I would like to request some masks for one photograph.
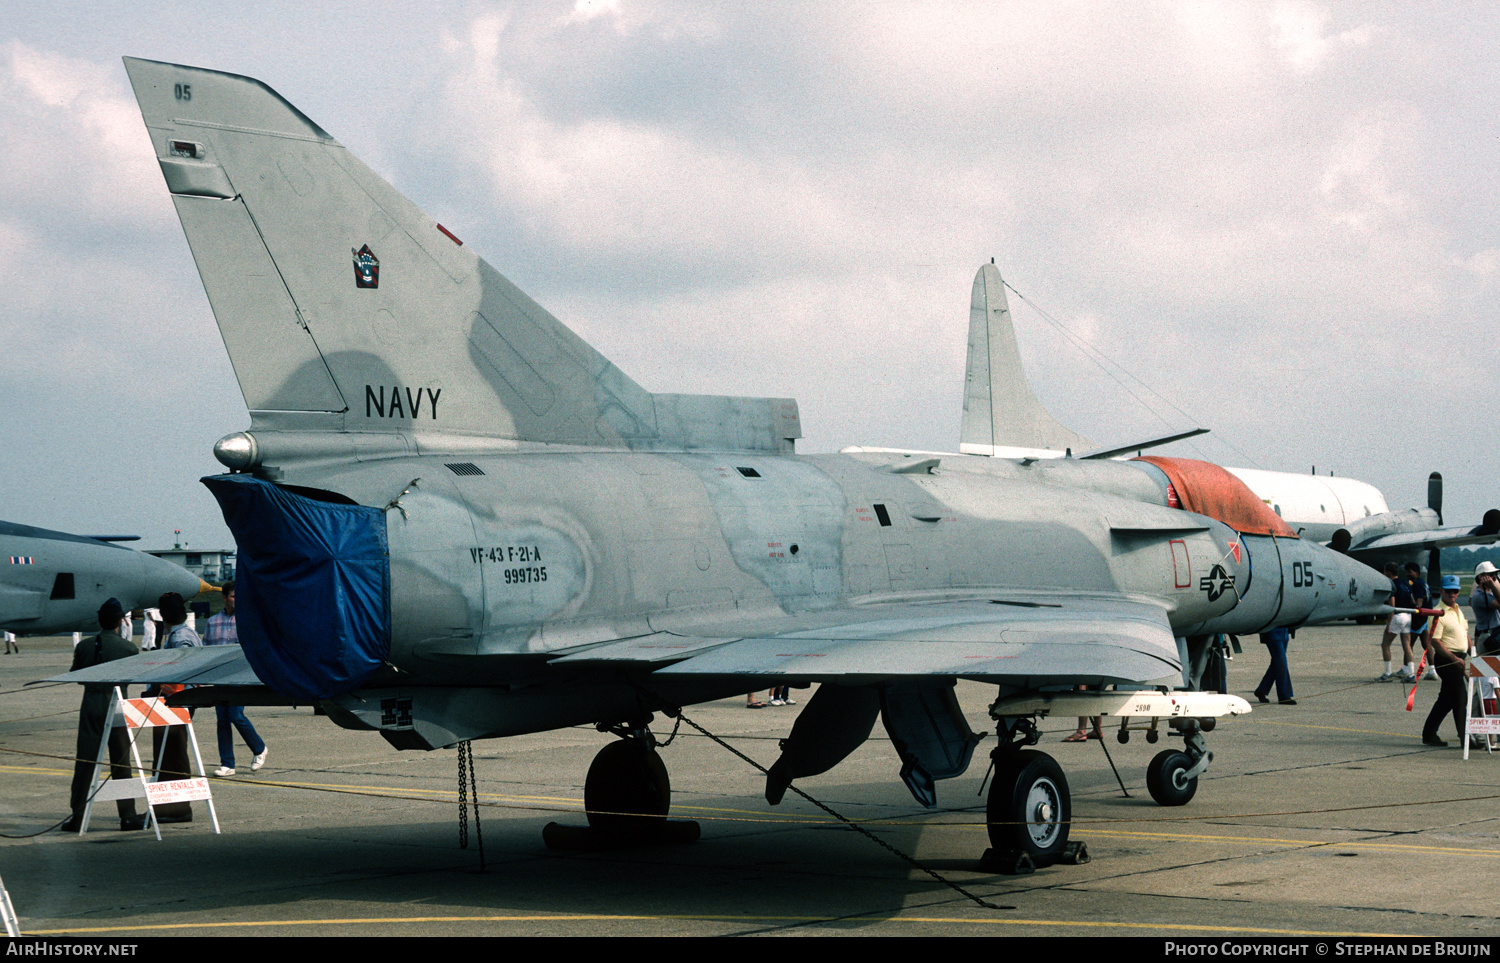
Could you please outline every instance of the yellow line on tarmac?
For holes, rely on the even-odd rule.
[[[1328,845],[1324,841],[1276,838],[1170,833],[1159,833],[1136,831],[1097,830],[1075,826],[1073,835],[1093,838],[1099,836],[1144,839],[1177,840],[1195,842],[1269,843],[1291,846],[1305,846]]]
[[[434,799],[438,801],[457,802],[456,790],[392,786],[367,786],[271,780],[253,777],[236,777],[216,782],[215,785],[228,784],[254,785],[379,795],[384,798]],[[673,808],[674,814],[731,814],[743,821],[806,824],[825,824],[833,821],[822,818],[789,819],[755,811],[676,804]],[[485,800],[518,803],[547,804],[553,806],[564,806],[582,812],[584,800],[578,797],[510,794],[482,792],[479,796]]]
[[[384,798],[457,802],[457,790],[383,785],[355,785],[266,779],[250,776],[218,779],[212,784],[217,787],[239,785],[312,790],[369,795]],[[738,817],[740,821],[821,825],[832,821],[820,818],[788,819],[754,811],[697,806],[676,805],[673,811],[679,814],[703,814],[705,819],[714,814],[729,814],[718,818]],[[527,804],[550,808],[566,807],[570,811],[583,812],[583,798],[568,796],[530,795],[481,792],[481,800],[500,803]],[[53,776],[71,776],[72,770],[33,767],[18,767],[0,766],[0,771]]]
[[[71,775],[71,770],[23,766],[0,766],[0,772],[10,773],[25,774]]]
[[[435,923],[658,922],[700,922],[742,924],[834,924],[909,923],[979,927],[990,926],[1028,926],[1108,930],[1112,929],[1179,932],[1183,933],[1362,938],[1411,938],[1414,934],[1324,931],[1214,925],[1103,921],[932,917],[900,916],[893,917],[737,916],[674,914],[529,914],[511,915],[347,918],[168,924],[26,930],[22,936],[49,936],[185,930],[240,929],[255,927],[424,924]]]
[[[1500,857],[1500,850],[1389,843],[1370,840],[1338,840],[1326,841],[1233,836],[1227,836],[1100,830],[1089,828],[1075,828],[1074,837],[1114,837],[1212,842],[1261,843],[1300,847],[1344,847],[1387,850],[1393,851]]]
[[[1316,725],[1290,722],[1280,722],[1265,720],[1251,720],[1260,725],[1291,727],[1326,731],[1333,731],[1416,739],[1420,741],[1420,734],[1409,732],[1396,732],[1390,731]]]

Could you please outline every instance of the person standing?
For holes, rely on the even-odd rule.
[[[1296,705],[1293,693],[1286,653],[1291,632],[1286,628],[1276,628],[1260,634],[1260,641],[1267,647],[1270,660],[1270,665],[1254,693],[1260,703],[1270,702],[1267,696],[1274,681],[1277,692],[1278,703],[1282,705]]]
[[[81,827],[85,808],[94,791],[94,772],[102,735],[111,721],[107,717],[114,687],[106,683],[89,683],[84,686],[84,693],[80,707],[75,757],[75,769],[70,796],[71,817],[60,827],[67,832],[78,832]],[[98,609],[97,620],[101,630],[98,635],[81,643],[75,649],[70,672],[136,655],[138,649],[117,632],[124,614],[122,603],[111,597]],[[128,779],[132,775],[129,760],[130,739],[126,730],[111,727],[108,743],[112,779]],[[144,829],[147,816],[137,815],[135,799],[129,798],[116,800],[122,831]],[[122,693],[128,693],[128,687],[122,687]]]
[[[1408,562],[1405,566],[1401,577],[1395,581],[1395,607],[1416,609],[1428,607],[1428,584],[1420,577],[1420,566],[1414,562]],[[1426,617],[1414,614],[1407,618],[1408,628],[1407,640],[1409,651],[1405,653],[1408,661],[1401,671],[1400,680],[1404,683],[1416,683],[1416,641],[1421,640],[1425,648],[1426,641],[1423,635]]]
[[[143,641],[141,647],[144,652],[156,649],[156,640],[158,633],[158,628],[161,618],[159,610],[155,608],[143,608]]]
[[[1421,575],[1421,566],[1415,562],[1408,562],[1405,566],[1403,582],[1406,586],[1413,603],[1412,608],[1427,608],[1431,606],[1430,588]],[[1432,627],[1427,616],[1419,613],[1412,616],[1412,634],[1420,643],[1426,655],[1427,669],[1423,678],[1433,680],[1438,679],[1433,661],[1436,657],[1431,652],[1431,633]],[[1404,679],[1407,683],[1415,680],[1413,671],[1413,677]]]
[[[219,777],[235,776],[234,741],[234,729],[244,739],[253,756],[251,771],[259,771],[264,764],[268,748],[245,715],[243,706],[222,706],[216,706],[218,744],[221,766],[213,774]],[[238,644],[236,623],[234,619],[235,607],[235,583],[231,580],[222,586],[224,609],[209,619],[205,627],[204,646]]]
[[[1384,664],[1384,673],[1375,681],[1412,681],[1414,677],[1414,663],[1411,642],[1411,631],[1412,615],[1407,612],[1393,612],[1382,634],[1381,651]],[[1409,586],[1398,578],[1399,570],[1395,563],[1387,563],[1384,567],[1384,573],[1391,581],[1392,587],[1391,606],[1398,608],[1413,608]],[[1392,672],[1391,643],[1399,635],[1403,656],[1402,669],[1398,672]]]
[[[1475,619],[1474,637],[1478,654],[1485,655],[1500,653],[1500,576],[1494,564],[1484,560],[1476,567],[1473,591],[1469,600]]]
[[[153,749],[155,758],[156,778],[157,782],[191,778],[186,729],[181,726],[153,728]],[[185,602],[177,592],[163,594],[157,602],[164,627],[160,648],[165,649],[202,646],[201,639],[187,623],[187,611]],[[185,801],[155,806],[157,823],[191,822],[193,818],[191,802]],[[177,684],[161,684],[155,694],[161,698],[187,688]]]
[[[1440,681],[1440,692],[1424,724],[1423,744],[1440,747],[1448,744],[1438,736],[1438,728],[1444,716],[1451,712],[1460,740],[1465,738],[1464,724],[1465,692],[1463,682],[1464,667],[1470,648],[1467,620],[1457,604],[1460,585],[1458,575],[1443,576],[1441,595],[1441,616],[1433,620],[1429,657],[1434,661]]]

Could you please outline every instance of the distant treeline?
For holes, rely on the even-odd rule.
[[[1488,560],[1500,567],[1500,545],[1478,546],[1468,546],[1442,549],[1440,559],[1443,572],[1455,572],[1471,576],[1475,567],[1482,561]]]

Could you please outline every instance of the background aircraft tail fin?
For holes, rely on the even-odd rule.
[[[221,72],[127,58],[124,63],[255,426],[273,429],[397,433],[440,448],[444,436],[468,435],[525,442],[652,450],[790,450],[801,429],[794,400],[653,394],[647,392],[353,156],[309,118],[260,81]]]
[[[1001,276],[994,264],[985,264],[977,272],[972,291],[964,406],[960,440],[961,453],[993,455],[996,449],[1005,447],[1084,451],[1095,447],[1087,439],[1057,422],[1034,395],[1023,370]]]

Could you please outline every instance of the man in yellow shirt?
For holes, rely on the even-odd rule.
[[[1452,713],[1460,742],[1466,737],[1464,730],[1464,710],[1466,701],[1463,680],[1464,664],[1470,648],[1467,621],[1457,604],[1460,585],[1458,575],[1443,576],[1441,596],[1442,617],[1434,620],[1429,655],[1437,671],[1441,683],[1439,695],[1426,720],[1423,732],[1423,743],[1432,746],[1447,746],[1446,742],[1438,737],[1438,728],[1445,714]]]

